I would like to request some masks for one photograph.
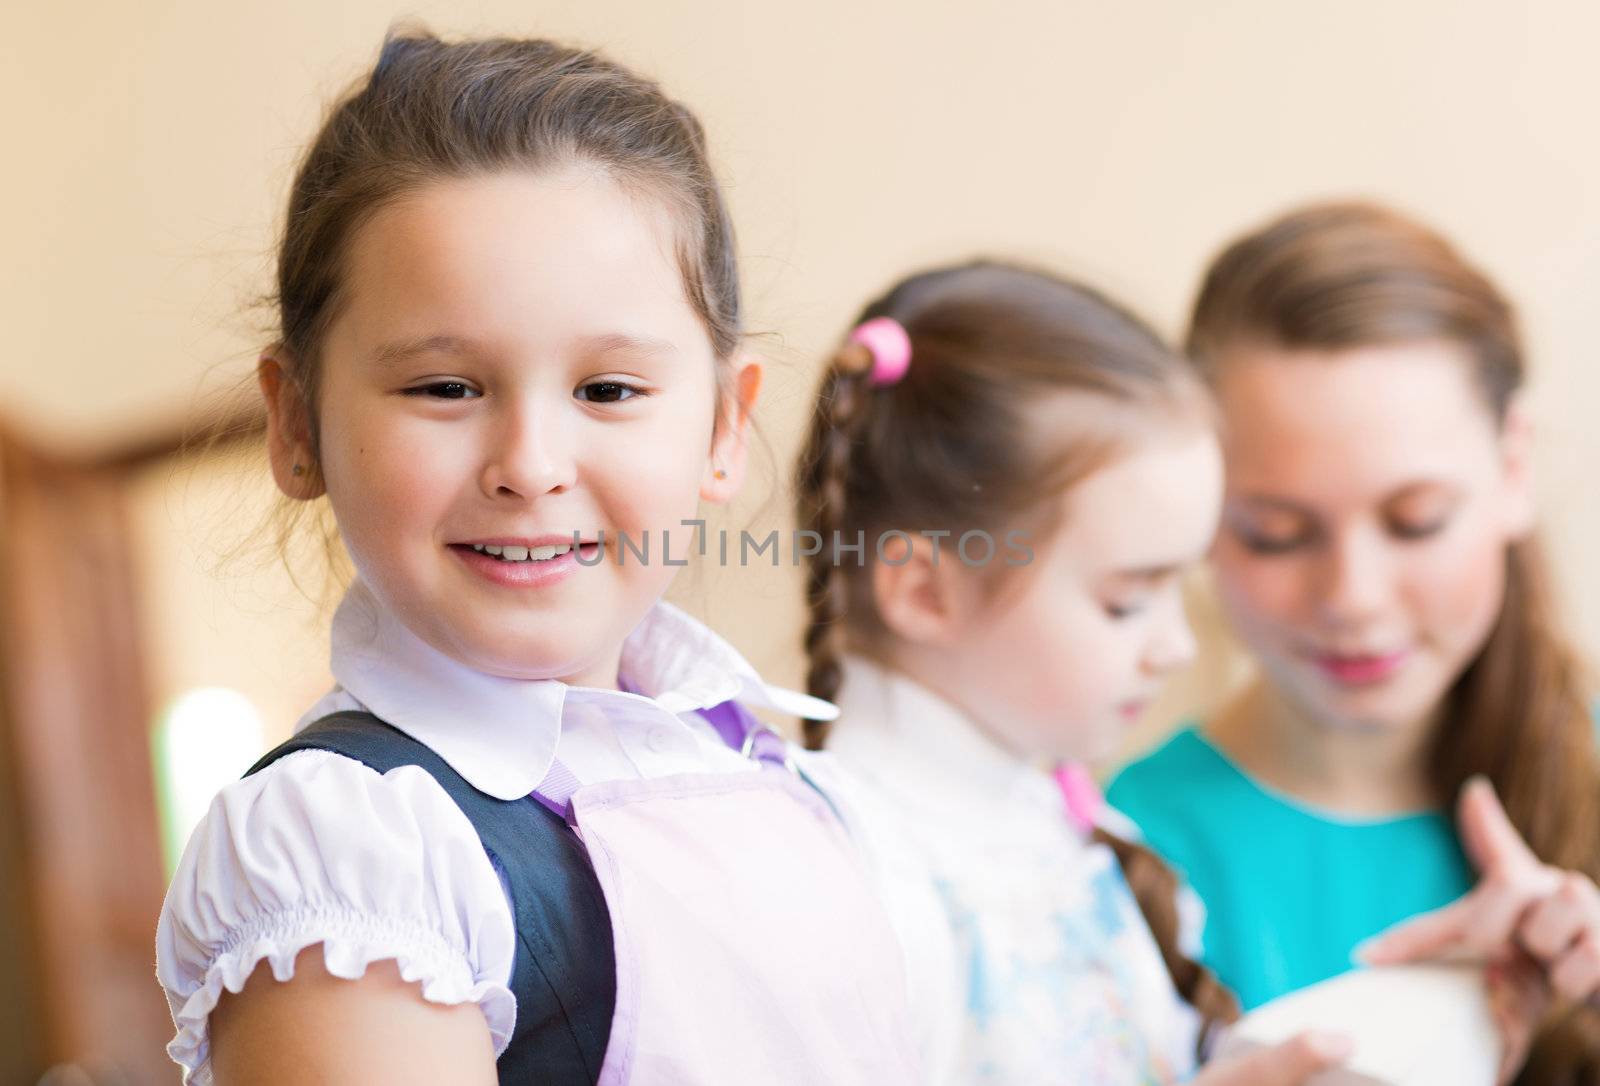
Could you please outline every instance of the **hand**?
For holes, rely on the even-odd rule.
[[[1357,957],[1368,965],[1385,965],[1448,957],[1487,961],[1489,994],[1504,1043],[1503,1082],[1520,1066],[1539,1022],[1548,1011],[1551,995],[1593,1002],[1600,989],[1600,889],[1585,875],[1552,867],[1539,861],[1513,827],[1490,783],[1476,776],[1463,787],[1457,820],[1465,849],[1481,875],[1477,886],[1456,902],[1393,928],[1357,950]]]
[[[1463,842],[1480,875],[1479,885],[1454,903],[1399,925],[1362,948],[1358,956],[1369,965],[1393,964],[1447,956],[1472,958],[1502,964],[1512,961],[1520,950],[1538,964],[1554,992],[1572,1000],[1586,1000],[1600,992],[1600,890],[1588,876],[1545,865],[1534,855],[1511,824],[1487,779],[1475,776],[1464,788],[1457,815]]]
[[[1550,988],[1544,979],[1543,968],[1522,953],[1507,963],[1489,965],[1486,975],[1486,985],[1492,1015],[1502,1042],[1501,1055],[1496,1082],[1504,1086],[1514,1078],[1526,1060],[1539,1025],[1548,1011],[1551,1000]]]
[[[1349,1056],[1353,1047],[1350,1039],[1342,1035],[1316,1031],[1307,1031],[1275,1046],[1235,1057],[1227,1057],[1209,1064],[1191,1081],[1191,1086],[1299,1086],[1313,1075],[1343,1063]]]

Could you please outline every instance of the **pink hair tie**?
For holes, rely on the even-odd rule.
[[[890,317],[880,317],[863,322],[850,333],[848,341],[865,347],[872,357],[872,363],[869,380],[875,387],[896,383],[905,375],[911,362],[912,348],[908,333],[899,322]]]
[[[1104,803],[1103,795],[1088,770],[1081,764],[1064,762],[1057,766],[1053,774],[1069,817],[1085,833],[1092,831]]]

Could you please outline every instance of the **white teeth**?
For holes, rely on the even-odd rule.
[[[473,549],[480,553],[486,553],[500,558],[504,561],[545,561],[564,554],[572,549],[569,544],[539,546],[531,548],[519,546],[503,546],[472,544]]]

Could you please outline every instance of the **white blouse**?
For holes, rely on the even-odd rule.
[[[236,994],[264,958],[278,981],[292,978],[295,956],[319,942],[330,974],[355,979],[374,961],[394,959],[405,980],[421,983],[423,998],[440,1003],[477,1003],[485,1014],[498,1057],[511,1037],[516,1011],[509,984],[516,942],[508,893],[470,822],[431,775],[411,765],[381,775],[359,762],[328,751],[308,750],[291,754],[220,791],[188,843],[164,902],[157,933],[157,971],[178,1030],[167,1050],[191,1084],[211,1083],[207,1022],[224,988]],[[333,618],[331,663],[336,686],[300,718],[296,731],[337,710],[367,710],[431,748],[476,789],[502,800],[526,796],[541,782],[557,753],[581,783],[691,773],[756,771],[757,764],[729,749],[697,711],[730,700],[791,715],[828,719],[836,712],[828,703],[766,684],[734,648],[692,617],[664,602],[657,603],[624,644],[620,669],[640,694],[492,677],[464,667],[415,636],[358,579]]]
[[[849,656],[828,749],[854,782],[856,807],[869,811],[878,848],[894,834],[901,854],[894,873],[902,892],[890,904],[918,991],[929,1082],[962,1084],[1036,1082],[1174,1082],[1192,1074],[1199,1018],[1177,995],[1153,938],[1108,846],[1093,842],[1068,816],[1059,789],[1048,773],[998,746],[957,708],[909,678]],[[1100,822],[1119,837],[1136,835],[1127,820],[1107,808]],[[1180,902],[1189,941],[1198,930],[1197,900]],[[919,869],[924,895],[908,890]]]

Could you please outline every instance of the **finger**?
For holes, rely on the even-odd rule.
[[[1456,958],[1485,959],[1502,958],[1513,945],[1512,938],[1526,910],[1537,897],[1541,884],[1524,876],[1488,875],[1478,887],[1449,905],[1404,922],[1356,949],[1358,960],[1367,965],[1385,965],[1451,956]]]
[[[1312,1075],[1343,1063],[1353,1051],[1353,1043],[1346,1035],[1308,1030],[1280,1044],[1212,1065],[1195,1082],[1195,1086],[1299,1086]]]
[[[1359,946],[1353,956],[1366,965],[1385,965],[1436,957],[1457,947],[1462,941],[1480,907],[1473,892],[1444,907],[1400,923]]]
[[[1532,866],[1539,866],[1539,862],[1510,821],[1492,785],[1486,777],[1477,775],[1468,780],[1463,787],[1458,805],[1457,819],[1464,846],[1479,872],[1486,875],[1501,870],[1519,870]]]
[[[1488,1001],[1490,1012],[1500,1043],[1500,1057],[1494,1081],[1500,1086],[1510,1083],[1521,1064],[1528,1045],[1527,1030],[1511,1006],[1512,999],[1505,989],[1505,985],[1491,980],[1488,984]]]
[[[1496,1082],[1510,1082],[1522,1067],[1538,1027],[1550,1005],[1550,990],[1543,977],[1542,969],[1524,954],[1516,954],[1505,963],[1489,967],[1486,977],[1490,1007],[1501,1041],[1501,1058]]]
[[[1551,990],[1542,967],[1524,954],[1517,954],[1507,961],[1492,967],[1487,971],[1491,995],[1499,999],[1503,1007],[1524,1024],[1530,1035],[1549,1009]]]
[[[1498,875],[1485,879],[1473,893],[1476,907],[1462,935],[1459,946],[1463,953],[1491,960],[1505,959],[1519,949],[1518,933],[1530,912],[1548,891],[1544,882],[1529,879],[1525,873],[1521,876]]]
[[[1600,890],[1584,875],[1574,872],[1561,874],[1558,887],[1554,892],[1534,902],[1518,929],[1517,936],[1523,947],[1541,962],[1550,963],[1566,952],[1585,931],[1600,930]]]
[[[1549,968],[1548,978],[1550,987],[1563,998],[1576,1001],[1587,1001],[1600,990],[1600,935],[1589,929]]]

